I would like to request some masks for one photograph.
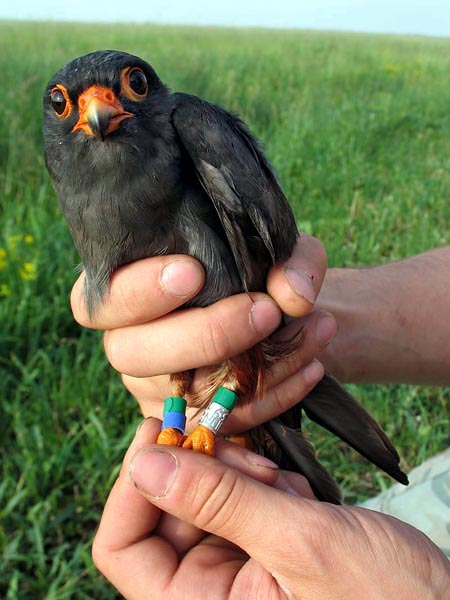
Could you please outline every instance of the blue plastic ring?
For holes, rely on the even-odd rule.
[[[163,418],[162,429],[169,427],[176,428],[183,434],[185,430],[186,421],[186,417],[183,413],[177,412],[166,412]]]

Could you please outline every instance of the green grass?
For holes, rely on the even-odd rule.
[[[450,40],[408,37],[139,26],[103,26],[0,23],[0,200],[0,326],[1,465],[0,500],[1,527],[0,596],[8,600],[114,598],[118,597],[94,570],[90,557],[90,543],[104,501],[140,416],[133,400],[124,392],[117,374],[106,364],[99,334],[81,330],[72,320],[68,300],[77,258],[45,171],[41,132],[41,96],[47,80],[67,60],[94,49],[111,47],[135,53],[149,60],[171,89],[195,93],[239,113],[263,141],[302,226],[326,244],[332,265],[361,265],[389,261],[450,242]],[[405,386],[362,386],[354,389],[396,442],[407,469],[446,446],[448,390]],[[358,501],[389,484],[388,480],[330,437],[315,434],[320,456],[342,484],[348,501]]]

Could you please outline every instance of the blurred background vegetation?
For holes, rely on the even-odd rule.
[[[1,433],[0,526],[0,597],[10,600],[118,598],[91,564],[90,544],[103,504],[140,417],[135,401],[126,394],[117,375],[105,361],[99,333],[83,330],[73,322],[68,302],[77,258],[46,172],[43,155],[41,101],[46,82],[67,60],[96,49],[115,48],[137,54],[151,62],[163,80],[174,90],[194,93],[240,114],[263,142],[297,215],[300,228],[319,237],[325,244],[332,265],[351,266],[387,262],[450,242],[450,39],[282,31],[123,25],[91,25],[0,22],[0,223],[0,429]],[[408,469],[444,448],[448,441],[448,389],[385,385],[352,387],[394,440]],[[344,489],[346,502],[357,502],[389,485],[389,480],[332,438],[313,428],[311,435],[323,463],[332,471]]]

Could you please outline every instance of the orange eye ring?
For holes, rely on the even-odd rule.
[[[59,84],[52,88],[50,95],[50,100],[52,107],[56,114],[59,119],[65,119],[71,114],[72,110],[72,103],[70,99],[69,95],[65,86]]]
[[[121,90],[127,98],[133,101],[142,101],[148,96],[148,83],[144,71],[138,67],[127,67],[122,70],[120,78],[121,82]]]

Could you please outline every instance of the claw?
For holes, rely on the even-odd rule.
[[[157,439],[157,444],[169,445],[174,446],[181,446],[186,438],[187,437],[177,429],[173,427],[167,427],[162,429]]]
[[[206,427],[202,425],[198,425],[195,429],[184,441],[182,445],[184,447],[210,456],[214,456],[214,433]]]
[[[250,434],[248,433],[244,433],[240,434],[230,435],[224,436],[224,440],[225,439],[233,443],[252,451],[256,451],[256,447]]]

